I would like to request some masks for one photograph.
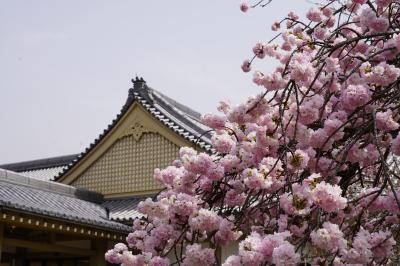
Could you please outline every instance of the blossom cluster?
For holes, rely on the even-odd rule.
[[[176,262],[181,265],[204,266],[217,264],[226,266],[295,265],[302,262],[314,265],[379,265],[393,263],[400,230],[400,173],[396,159],[400,154],[399,114],[400,106],[399,79],[400,29],[400,2],[393,0],[351,0],[345,1],[331,0],[321,6],[313,7],[307,12],[305,21],[299,20],[300,16],[291,11],[285,19],[271,25],[272,30],[279,31],[280,41],[254,44],[253,58],[245,60],[241,67],[244,72],[250,72],[257,60],[276,60],[279,64],[271,74],[256,69],[253,74],[253,83],[263,88],[261,93],[236,106],[223,102],[218,106],[219,114],[205,114],[202,122],[213,130],[210,140],[216,153],[210,154],[187,147],[181,148],[178,160],[164,169],[156,169],[154,176],[166,189],[159,193],[155,200],[149,199],[139,204],[138,210],[144,215],[134,220],[133,231],[127,238],[127,245],[118,244],[106,254],[107,261],[127,266],[166,265]],[[235,254],[221,260],[220,249],[237,242],[239,247]],[[244,3],[239,8],[244,12],[263,3],[252,5]]]

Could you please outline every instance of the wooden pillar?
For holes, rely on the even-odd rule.
[[[27,264],[26,256],[27,252],[27,250],[26,248],[16,247],[16,256],[17,254],[15,261],[15,266],[26,266]]]
[[[103,239],[92,239],[91,242],[92,251],[93,251],[96,253],[90,257],[90,261],[89,265],[92,266],[106,266],[107,264],[105,260],[104,255],[107,250],[107,240]]]
[[[1,262],[2,254],[3,250],[4,234],[4,224],[0,224],[0,264]]]

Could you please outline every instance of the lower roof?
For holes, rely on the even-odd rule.
[[[115,221],[110,218],[109,211],[101,204],[103,200],[102,195],[95,193],[78,189],[73,187],[48,181],[42,181],[23,176],[17,173],[0,169],[0,207],[20,212],[45,216],[51,218],[56,218],[83,225],[97,227],[102,229],[115,231],[125,233],[130,231],[130,227]]]
[[[131,221],[135,218],[144,216],[139,212],[137,211],[137,207],[140,202],[148,198],[154,198],[154,195],[147,195],[143,196],[135,196],[130,198],[110,199],[105,200],[101,205],[109,210],[109,216],[112,220],[125,223]]]

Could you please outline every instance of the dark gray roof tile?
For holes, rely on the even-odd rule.
[[[124,222],[130,221],[137,217],[141,217],[143,215],[137,211],[137,207],[140,202],[148,198],[154,198],[154,195],[146,195],[144,196],[137,196],[129,198],[119,199],[108,199],[101,205],[109,210],[109,215],[110,219],[117,221]]]
[[[111,220],[107,215],[107,209],[98,203],[88,200],[88,198],[94,199],[97,193],[82,191],[73,187],[48,181],[35,180],[6,170],[0,169],[0,207],[7,208],[17,211],[28,212],[33,214],[49,216],[51,218],[60,218],[84,225],[100,227],[102,228],[125,233],[130,231],[129,227]]]

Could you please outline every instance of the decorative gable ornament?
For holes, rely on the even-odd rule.
[[[124,133],[120,135],[119,139],[121,139],[125,137],[132,136],[137,141],[139,141],[141,137],[144,133],[148,133],[151,132],[155,133],[157,132],[145,126],[141,123],[138,121],[136,121],[124,131]]]

